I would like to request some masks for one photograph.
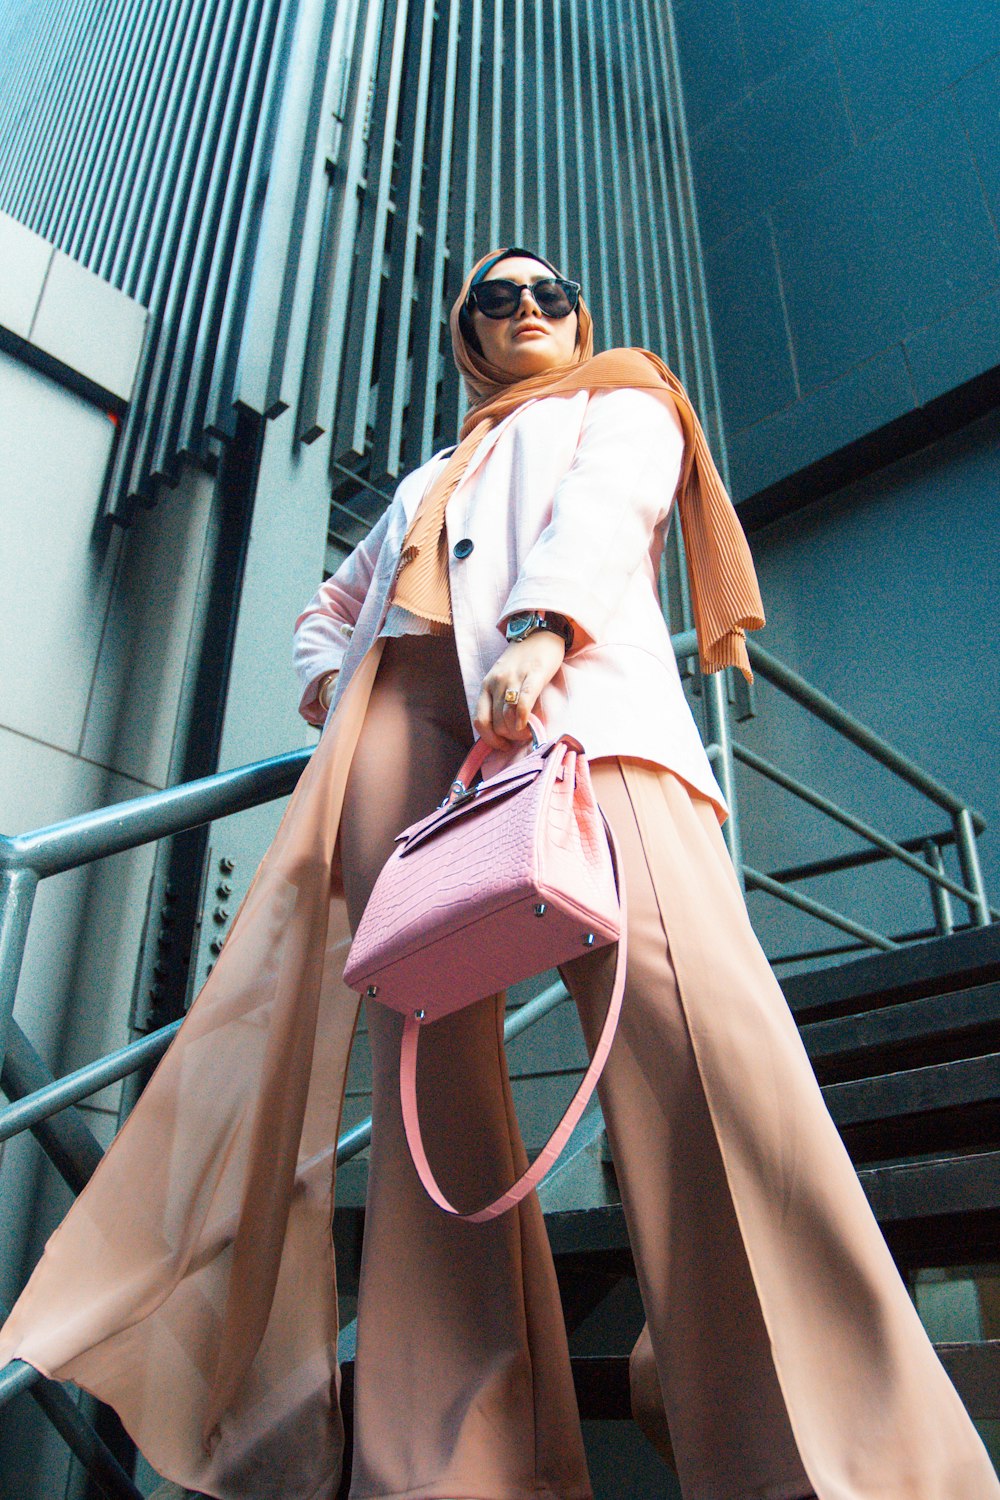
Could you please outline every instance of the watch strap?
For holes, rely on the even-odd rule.
[[[517,641],[525,639],[537,630],[543,630],[560,635],[564,641],[566,650],[570,649],[574,636],[573,627],[565,617],[555,612],[541,611],[531,611],[529,622],[525,628],[519,630],[513,635],[507,633],[507,639]]]

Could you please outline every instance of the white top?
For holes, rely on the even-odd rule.
[[[380,637],[396,638],[406,635],[437,635],[449,633],[453,627],[428,620],[424,617],[415,615],[401,606],[390,603],[384,626],[379,633]]]

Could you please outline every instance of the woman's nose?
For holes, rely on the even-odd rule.
[[[542,317],[541,311],[534,297],[532,288],[529,284],[521,287],[521,296],[514,316],[520,316],[524,305],[524,293],[528,293],[529,307],[529,312],[533,312]]]

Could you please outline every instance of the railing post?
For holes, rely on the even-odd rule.
[[[722,829],[741,888],[746,891],[734,772],[734,762],[728,712],[728,695],[724,671],[702,675],[707,739],[710,744],[718,747],[718,756],[714,768],[729,809],[730,815]]]
[[[8,1028],[13,1012],[14,1004],[25,948],[38,876],[32,868],[9,865],[0,869],[0,1069],[6,1054]]]
[[[932,879],[928,881],[937,934],[948,935],[954,931],[954,919],[949,892]],[[944,873],[944,863],[940,847],[934,839],[928,839],[923,842],[922,850],[927,864],[939,873]]]
[[[973,924],[981,927],[990,925],[991,916],[980,865],[974,827],[969,809],[964,806],[955,816],[953,821],[959,858],[963,876],[963,883],[976,897],[976,901],[967,903]]]

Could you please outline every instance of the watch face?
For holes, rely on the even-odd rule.
[[[535,619],[534,613],[529,611],[517,613],[511,616],[508,621],[506,633],[509,639],[517,639],[528,629]]]

